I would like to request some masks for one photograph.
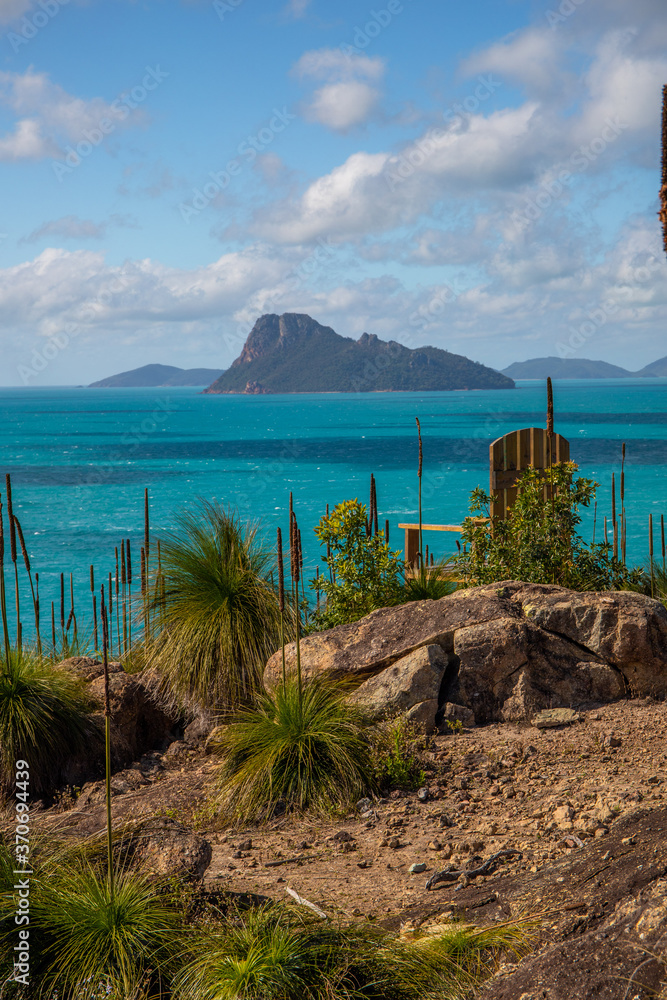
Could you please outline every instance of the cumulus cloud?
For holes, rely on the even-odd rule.
[[[40,159],[49,156],[57,156],[61,151],[58,144],[64,142],[76,142],[84,138],[86,131],[97,129],[103,119],[112,120],[115,129],[121,127],[125,119],[135,124],[145,120],[145,114],[140,108],[130,115],[129,108],[116,106],[118,102],[107,102],[100,97],[87,101],[69,94],[59,85],[51,81],[47,74],[28,69],[25,73],[0,72],[0,102],[12,110],[18,119],[14,131],[4,136],[0,136],[0,160]]]
[[[0,0],[0,23],[11,23],[26,13],[30,8],[32,4],[32,0]]]
[[[362,54],[345,54],[339,49],[322,49],[305,52],[292,70],[298,78],[325,81],[323,86],[316,89],[305,106],[304,114],[307,120],[319,123],[335,131],[343,133],[368,122],[376,111],[381,95],[378,85],[385,72],[384,61],[377,57],[371,58]]]

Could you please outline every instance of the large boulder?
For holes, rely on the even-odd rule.
[[[210,842],[200,835],[177,821],[170,818],[156,817],[143,824],[136,833],[137,843],[134,859],[146,870],[152,874],[163,876],[173,876],[197,879],[202,879],[211,861],[212,849]]]
[[[372,705],[374,713],[415,709],[437,699],[437,711],[441,716],[446,702],[471,708],[477,722],[525,719],[544,708],[573,707],[610,701],[628,694],[664,697],[667,692],[667,610],[658,602],[638,594],[622,592],[581,593],[554,586],[507,581],[458,592],[438,601],[423,601],[376,611],[359,622],[307,636],[301,642],[302,675],[333,677],[358,690],[350,697]],[[279,681],[283,667],[280,650],[267,663],[264,678],[269,689]],[[443,665],[439,683],[426,684],[425,663]],[[289,670],[295,669],[296,657],[294,643],[285,650]],[[418,710],[426,718],[432,706]]]

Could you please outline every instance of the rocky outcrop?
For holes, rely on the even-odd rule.
[[[376,717],[382,716],[391,704],[396,711],[406,712],[426,703],[429,707],[434,704],[433,719],[437,710],[441,684],[449,661],[449,656],[439,645],[433,644],[421,647],[362,683],[348,700],[363,708],[370,715]]]
[[[376,714],[384,701],[385,711],[409,710],[436,700],[433,724],[443,716],[445,702],[470,708],[477,723],[526,719],[545,708],[570,707],[607,702],[628,694],[664,697],[667,692],[667,611],[660,603],[638,594],[622,592],[578,593],[559,587],[509,581],[462,591],[437,601],[425,601],[379,610],[360,621],[306,637],[301,642],[301,664],[304,677],[325,676],[344,681],[357,689],[351,698],[371,706]],[[280,650],[268,662],[263,679],[269,688],[279,682],[282,666]],[[289,669],[295,669],[295,649],[293,643],[285,650]],[[438,664],[439,684],[433,668]]]
[[[146,752],[163,749],[173,740],[173,732],[179,723],[179,718],[169,715],[154,703],[147,686],[143,682],[141,674],[127,674],[120,663],[109,663],[109,691],[110,695],[112,766],[114,771],[125,769]],[[86,657],[74,657],[61,662],[58,666],[68,670],[87,683],[90,696],[101,707],[92,715],[99,731],[104,728],[104,674],[102,662]],[[88,753],[71,757],[65,767],[62,777],[63,784],[79,786],[102,775],[104,762],[103,742],[98,740],[90,748]]]

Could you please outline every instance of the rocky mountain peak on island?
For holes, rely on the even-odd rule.
[[[363,333],[357,340],[337,334],[332,328],[322,325],[306,314],[286,313],[281,315],[265,314],[257,320],[239,355],[228,369],[204,391],[214,394],[232,393],[251,394],[318,392],[430,391],[465,389],[513,388],[512,379],[477,362],[435,347],[409,348],[395,341],[382,341],[375,334]]]

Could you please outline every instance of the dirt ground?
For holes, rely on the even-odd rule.
[[[461,917],[479,925],[532,916],[533,951],[520,964],[507,960],[480,994],[486,1000],[641,1000],[658,995],[667,974],[659,958],[667,952],[667,805],[664,788],[667,720],[665,705],[651,701],[624,701],[586,711],[574,725],[543,731],[526,724],[496,724],[434,738],[425,754],[426,794],[395,792],[364,810],[329,820],[282,818],[266,826],[230,831],[218,828],[205,802],[217,765],[202,747],[176,742],[162,755],[152,754],[113,778],[115,823],[158,814],[170,816],[201,831],[212,844],[213,856],[204,881],[209,888],[285,900],[288,888],[327,911],[377,922],[410,936],[415,929]],[[41,811],[37,823],[42,829],[80,836],[104,829],[103,786],[86,785],[76,801]],[[451,865],[457,872],[476,868],[493,853],[515,850],[494,873],[440,882],[430,890],[425,886],[433,874]],[[412,874],[410,867],[423,864],[426,869]]]

